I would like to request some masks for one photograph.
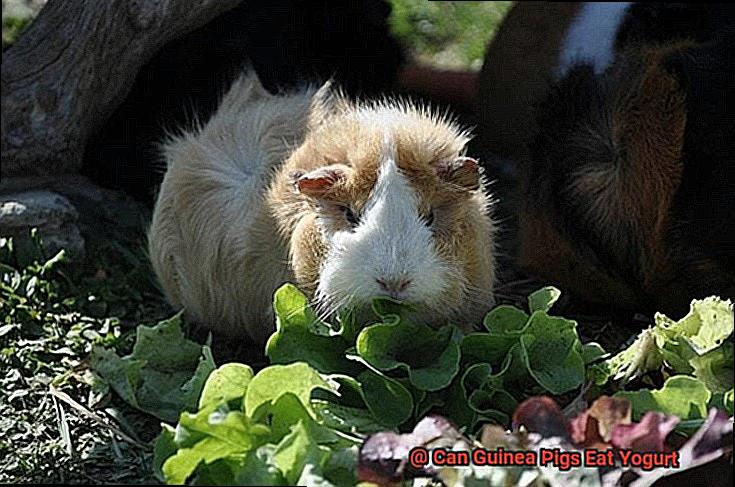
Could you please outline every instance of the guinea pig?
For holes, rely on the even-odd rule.
[[[735,298],[735,192],[735,121],[732,104],[725,101],[732,95],[733,32],[719,31],[707,42],[673,39],[666,42],[626,43],[611,65],[599,74],[589,62],[576,63],[552,88],[537,111],[537,132],[531,148],[531,160],[524,175],[524,199],[520,219],[520,263],[528,270],[592,302],[649,312],[685,313],[691,300],[716,294],[726,298]]]
[[[386,99],[372,102],[353,102],[329,84],[280,95],[268,95],[254,75],[244,75],[235,82],[210,120],[201,126],[170,137],[162,146],[167,168],[156,202],[149,234],[149,252],[153,267],[169,301],[212,331],[234,337],[247,336],[262,344],[274,329],[272,295],[281,284],[291,281],[309,295],[322,318],[348,306],[361,307],[382,294],[407,303],[415,309],[415,317],[432,326],[453,322],[468,331],[493,304],[492,288],[495,278],[494,226],[486,180],[477,161],[463,154],[470,135],[447,118],[407,101]]]
[[[732,5],[723,3],[693,2],[689,3],[645,2],[514,2],[488,46],[479,79],[476,109],[478,115],[477,140],[485,151],[517,161],[528,159],[534,135],[534,107],[544,99],[551,85],[581,61],[592,66],[596,73],[602,73],[614,60],[617,53],[631,45],[658,44],[679,40],[708,41],[716,33],[732,25]]]

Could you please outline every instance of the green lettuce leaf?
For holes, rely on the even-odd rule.
[[[412,385],[420,390],[433,391],[447,387],[459,370],[460,355],[459,340],[460,332],[455,326],[446,326],[436,331],[427,326],[402,321],[394,324],[376,324],[364,328],[357,337],[356,349],[359,355],[368,363],[379,370],[388,371],[398,368],[405,370]]]
[[[305,363],[298,362],[288,365],[274,365],[266,368],[259,372],[249,383],[244,400],[244,410],[247,416],[256,418],[264,413],[258,411],[261,406],[272,404],[286,393],[290,393],[297,397],[313,417],[314,413],[310,406],[310,402],[312,391],[319,388],[329,391],[333,390],[333,386],[323,379],[318,372]]]
[[[195,471],[201,463],[208,464],[224,458],[243,458],[245,454],[263,444],[269,432],[264,425],[253,424],[241,411],[228,411],[227,406],[218,408],[206,408],[195,414],[183,412],[181,416],[174,440],[178,448],[175,454],[166,459],[161,468],[168,484],[183,484]]]
[[[703,419],[707,417],[708,409],[708,404],[712,395],[705,385],[697,379],[683,375],[679,375],[668,378],[660,390],[646,390],[617,392],[614,396],[628,399],[631,403],[633,419],[637,421],[648,411],[655,411],[678,416],[681,420]]]
[[[252,369],[247,365],[236,363],[229,363],[220,367],[211,373],[204,386],[199,401],[198,407],[201,409],[211,405],[216,405],[236,399],[240,399],[244,396],[248,386],[254,375]]]
[[[185,338],[181,328],[181,313],[170,319],[163,321],[152,327],[140,325],[137,329],[136,341],[131,354],[121,358],[111,350],[98,347],[94,348],[91,355],[91,366],[126,402],[139,409],[168,422],[175,422],[183,410],[195,411],[201,391],[208,376],[216,368],[209,347],[200,345]]]
[[[584,382],[585,376],[584,362],[580,353],[581,346],[576,330],[576,322],[562,318],[548,316],[545,311],[534,311],[520,339],[520,352],[523,362],[531,375],[545,390],[555,394],[561,394],[572,390],[578,387]]]
[[[727,337],[733,334],[733,307],[731,302],[717,297],[711,297],[701,300],[693,300],[688,314],[680,320],[675,321],[660,313],[656,313],[654,326],[642,331],[633,344],[607,361],[608,378],[599,377],[598,383],[604,382],[607,378],[620,379],[625,383],[650,371],[666,368],[668,373],[694,375],[701,378],[717,389],[727,386],[726,376],[730,371],[720,371],[713,367],[713,363],[724,364],[720,352],[714,353],[718,349],[727,356]]]
[[[274,309],[276,317],[276,331],[269,339],[266,346],[266,353],[272,364],[285,364],[302,361],[307,363],[321,373],[348,372],[355,372],[354,365],[345,359],[344,352],[348,345],[342,337],[336,334],[330,334],[332,330],[328,325],[320,321],[308,304],[308,300],[304,294],[291,284],[285,284],[277,290],[274,296]]]
[[[561,294],[560,290],[552,286],[546,286],[530,294],[528,298],[528,303],[531,313],[538,311],[542,311],[546,313],[550,310],[553,305],[559,298]]]

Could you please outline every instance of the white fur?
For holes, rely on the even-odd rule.
[[[282,283],[295,280],[299,259],[294,259],[293,234],[314,216],[308,204],[279,175],[318,118],[320,102],[313,89],[279,96],[268,95],[254,75],[244,75],[233,84],[211,119],[204,124],[169,138],[162,147],[167,169],[154,209],[149,236],[149,253],[154,270],[170,303],[213,331],[239,338],[245,334],[262,344],[273,330],[272,294]],[[344,219],[337,225],[319,222],[327,254],[319,271],[316,294],[324,311],[334,312],[353,299],[364,301],[386,292],[376,280],[398,278],[412,280],[405,289],[395,290],[399,299],[423,305],[428,317],[445,322],[449,313],[457,314],[461,326],[476,324],[493,301],[491,291],[494,278],[493,224],[484,207],[488,200],[483,190],[477,191],[470,203],[476,209],[477,254],[488,256],[471,288],[460,278],[461,270],[437,257],[432,232],[420,218],[416,191],[396,166],[394,145],[387,138],[382,151],[378,180],[368,200],[361,222],[353,231],[334,229],[344,227]],[[389,102],[355,110],[361,122],[379,128],[386,136],[407,124],[432,115],[404,104]],[[467,298],[446,309],[439,306],[449,296]],[[466,137],[460,132],[453,143],[462,146]],[[298,250],[308,252],[319,251],[302,245]],[[442,120],[436,116],[428,127]],[[422,148],[431,153],[431,143]]]
[[[414,189],[396,166],[394,149],[390,141],[385,141],[378,181],[365,206],[359,225],[353,231],[345,230],[325,235],[331,249],[321,272],[321,278],[317,291],[317,299],[331,305],[344,301],[364,302],[377,295],[387,294],[377,280],[404,279],[410,281],[405,290],[394,296],[410,303],[427,304],[437,300],[438,296],[444,291],[448,270],[435,251],[431,232],[419,215],[418,199]]]
[[[170,137],[163,147],[167,170],[155,204],[149,236],[149,252],[152,264],[168,300],[176,308],[184,307],[196,321],[220,332],[237,336],[243,330],[257,341],[263,342],[271,332],[273,320],[271,305],[273,290],[291,277],[286,267],[287,247],[278,234],[264,204],[264,191],[271,179],[273,171],[302,140],[313,90],[309,89],[286,96],[270,96],[254,75],[243,75],[232,85],[212,118],[202,126]]]
[[[569,28],[564,40],[556,73],[560,77],[566,74],[569,69],[575,62],[584,61],[592,63],[596,73],[601,73],[610,65],[614,57],[614,43],[619,27],[623,20],[628,6],[633,2],[586,2]]]

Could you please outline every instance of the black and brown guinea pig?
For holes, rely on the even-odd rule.
[[[536,131],[529,149],[530,158],[523,174],[523,201],[519,221],[519,263],[526,269],[591,301],[644,311],[685,312],[691,299],[717,294],[725,298],[735,298],[735,104],[734,7],[723,5],[697,7],[693,5],[663,6],[634,5],[620,11],[618,22],[607,32],[587,29],[598,36],[585,47],[580,38],[577,54],[560,58],[556,81],[537,108],[535,118]],[[656,21],[669,18],[671,28],[661,28]]]

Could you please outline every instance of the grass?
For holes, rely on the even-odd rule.
[[[393,34],[407,47],[414,58],[423,63],[442,68],[479,70],[482,65],[485,49],[513,2],[507,1],[461,1],[389,0],[393,10],[389,20]]]
[[[122,351],[129,350],[137,323],[154,322],[171,312],[151,283],[149,268],[143,254],[120,242],[91,242],[88,250],[92,264],[66,265],[63,252],[51,257],[46,254],[38,238],[34,237],[20,247],[7,237],[0,239],[0,378],[0,429],[4,432],[0,444],[0,482],[153,482],[150,464],[150,449],[144,444],[158,432],[158,424],[117,400],[86,367],[86,360],[93,344],[113,346]],[[120,441],[123,436],[138,442]]]

